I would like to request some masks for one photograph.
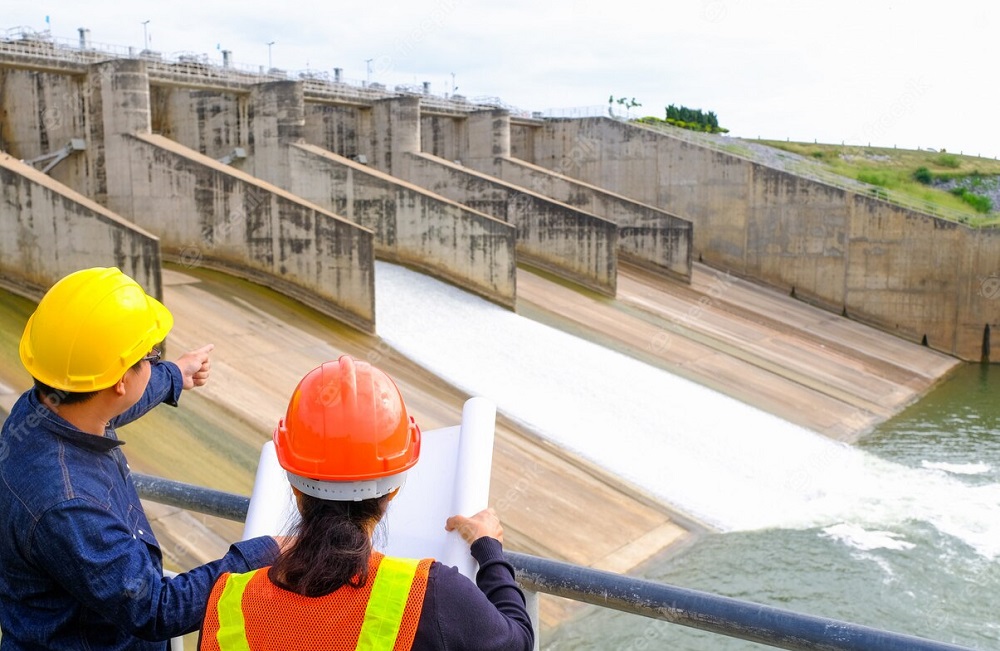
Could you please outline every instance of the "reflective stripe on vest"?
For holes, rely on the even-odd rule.
[[[356,649],[360,651],[392,651],[400,628],[407,600],[419,560],[386,557],[381,560],[373,585]]]
[[[220,649],[224,649],[228,651],[250,651],[245,632],[245,621],[242,606],[242,598],[247,585],[259,570],[255,570],[244,574],[234,574],[229,576],[217,604],[219,627],[216,637]]]
[[[399,634],[408,598],[420,560],[383,557],[376,572],[356,647],[356,651],[392,651]],[[216,605],[219,627],[216,636],[219,649],[226,651],[250,651],[242,603],[246,587],[259,570],[246,573],[229,575]]]

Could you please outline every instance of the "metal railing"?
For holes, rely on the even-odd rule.
[[[750,602],[593,569],[507,550],[506,555],[515,569],[518,581],[529,594],[529,604],[537,601],[532,593],[545,593],[577,601],[682,625],[718,634],[794,651],[816,650],[831,651],[971,651],[965,647],[876,629],[846,622],[803,614]],[[148,475],[132,473],[141,497],[164,504],[241,522],[245,520],[249,504],[247,497]]]
[[[316,69],[289,71],[228,61],[188,52],[165,55],[159,52],[118,46],[53,38],[46,32],[36,32],[27,28],[18,27],[0,31],[0,55],[8,55],[22,61],[25,66],[43,62],[49,68],[66,69],[82,73],[85,65],[116,58],[137,58],[145,61],[151,80],[167,83],[201,85],[216,88],[242,88],[265,82],[287,80],[302,81],[306,97],[321,100],[328,99],[370,103],[376,100],[406,94],[415,94],[411,88],[398,86],[393,91],[383,84],[347,79]],[[443,96],[420,92],[422,104],[429,108],[459,114],[496,107],[503,107],[516,117],[529,117],[531,113],[501,103],[498,98],[475,98],[470,100],[460,96]]]

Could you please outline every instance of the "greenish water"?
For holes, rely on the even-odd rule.
[[[651,563],[640,571],[645,578],[815,615],[832,618],[980,649],[1000,649],[1000,567],[997,513],[1000,489],[1000,366],[969,365],[856,446],[880,459],[915,470],[915,477],[941,477],[958,485],[966,499],[954,500],[955,492],[942,493],[936,507],[943,517],[888,517],[880,523],[880,514],[860,512],[841,522],[822,522],[812,527],[731,532],[709,535],[681,555]],[[683,651],[763,649],[768,647],[651,619],[590,607],[575,620],[542,639],[542,649],[641,649],[666,648]],[[920,485],[914,484],[911,491],[927,501]]]

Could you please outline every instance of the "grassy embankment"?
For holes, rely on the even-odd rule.
[[[880,147],[867,147],[760,140],[762,144],[806,157],[818,163],[830,173],[872,185],[873,194],[884,192],[891,200],[920,209],[927,207],[940,207],[943,216],[954,218],[973,227],[1000,225],[1000,205],[995,205],[987,212],[979,211],[967,200],[945,189],[934,187],[934,183],[951,179],[964,180],[964,185],[975,186],[992,177],[1000,177],[1000,160],[955,154],[943,151],[911,150]],[[968,192],[977,192],[973,186]]]

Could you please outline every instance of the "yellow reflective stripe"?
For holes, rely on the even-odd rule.
[[[416,572],[419,560],[384,557],[379,566],[373,585],[356,648],[359,651],[392,651],[398,635],[409,594]]]
[[[233,574],[229,576],[217,605],[219,628],[216,634],[216,638],[220,649],[224,651],[251,651],[246,637],[245,622],[242,606],[242,598],[246,587],[258,570],[242,574]]]

